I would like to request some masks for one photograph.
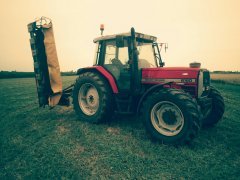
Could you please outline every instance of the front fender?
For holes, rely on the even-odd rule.
[[[167,83],[161,84],[157,84],[153,86],[150,88],[145,92],[144,93],[140,99],[137,107],[137,114],[139,114],[140,110],[140,108],[143,102],[146,98],[148,95],[157,90],[160,89],[165,88],[162,86],[166,85],[170,85],[174,82],[169,82]]]

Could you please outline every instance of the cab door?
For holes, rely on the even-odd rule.
[[[104,44],[105,48],[103,59],[104,60],[103,64],[104,68],[112,74],[115,79],[120,92],[123,91],[129,91],[130,89],[130,77],[129,58],[129,51],[128,46],[127,39],[122,41],[124,42],[123,43],[121,47],[117,46],[116,44],[116,40],[112,40],[106,41]]]

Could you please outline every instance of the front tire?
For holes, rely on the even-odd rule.
[[[222,118],[224,113],[225,107],[224,100],[219,91],[217,90],[213,87],[212,86],[209,94],[208,97],[212,99],[212,108],[210,112],[203,120],[203,126],[207,127],[212,126],[213,126],[219,122]]]
[[[93,123],[99,123],[105,121],[106,121],[110,118],[113,113],[112,96],[112,92],[107,82],[101,76],[96,73],[90,72],[85,72],[87,73],[80,74],[80,75],[76,81],[73,91],[73,103],[75,111],[81,120]]]
[[[201,116],[196,103],[191,96],[187,94],[180,90],[174,89],[164,89],[153,93],[147,98],[143,104],[142,111],[142,115],[144,119],[147,131],[153,138],[161,141],[167,144],[183,144],[190,143],[197,135],[201,125]]]

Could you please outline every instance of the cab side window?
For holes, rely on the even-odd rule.
[[[128,75],[127,77],[126,74],[129,74],[129,70],[128,72],[129,66],[128,62],[129,60],[128,47],[127,40],[124,40],[124,47],[117,47],[116,45],[116,41],[114,40],[112,41],[107,41],[106,44],[106,48],[104,62],[104,66],[115,78],[117,80],[118,86],[124,86],[124,88],[129,88],[125,86],[127,85],[121,85],[124,83],[130,81],[127,79],[130,79]]]

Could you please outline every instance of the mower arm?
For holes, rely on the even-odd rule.
[[[64,90],[62,90],[62,82],[60,70],[54,38],[53,29],[52,23],[50,19],[43,17],[29,24],[28,25],[28,31],[30,34],[30,42],[34,64],[34,68],[38,97],[40,107],[44,107],[46,105],[53,107],[57,105],[57,104],[62,105],[68,105],[69,103],[68,97],[69,97],[72,86],[70,86]]]

